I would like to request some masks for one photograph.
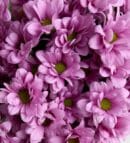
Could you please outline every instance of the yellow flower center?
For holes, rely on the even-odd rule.
[[[109,99],[105,98],[101,101],[100,106],[101,104],[101,109],[105,110],[106,111],[110,110],[112,106],[111,101]]]
[[[52,23],[51,19],[45,18],[47,19],[42,20],[41,23],[43,26],[51,25]]]
[[[57,63],[55,66],[56,71],[60,74],[64,72],[66,69],[66,65],[65,64],[60,62],[61,63]]]

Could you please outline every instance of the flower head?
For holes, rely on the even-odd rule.
[[[102,123],[104,126],[109,127],[109,126],[113,128],[116,124],[117,122],[117,118],[125,115],[124,114],[124,113],[128,114],[128,108],[126,100],[127,100],[129,93],[125,88],[119,89],[117,89],[113,87],[111,82],[106,83],[108,84],[102,82],[100,83],[95,82],[91,84],[90,89],[90,103],[88,100],[86,103],[86,110],[91,113],[93,114],[93,119],[96,126],[98,126],[99,123]],[[120,95],[120,98],[117,97]]]
[[[45,53],[41,51],[37,52],[37,57],[40,61],[42,64],[39,66],[38,70],[40,74],[44,75],[43,78],[45,78],[45,81],[50,84],[52,85],[53,90],[57,91],[56,92],[61,90],[64,86],[64,81],[66,81],[70,84],[72,85],[72,80],[82,78],[84,77],[84,72],[81,70],[80,65],[80,59],[77,53],[72,52],[68,54],[61,53],[63,52],[55,47],[54,50],[50,52],[47,52]]]
[[[42,95],[43,95],[42,91],[42,87],[43,83],[41,79],[40,80],[37,76],[33,76],[32,73],[28,72],[24,69],[18,69],[14,78],[10,85],[5,85],[7,89],[6,90],[6,98],[8,105],[9,114],[12,115],[16,115],[20,113],[22,119],[26,122],[30,121],[33,117],[38,116],[39,116],[40,111],[42,107],[42,102],[45,102],[43,101],[42,100]],[[39,110],[39,111],[37,110],[38,108]],[[41,86],[38,86],[39,85]]]
[[[30,21],[27,26],[27,30],[30,34],[34,35],[33,34],[39,35],[41,33],[50,33],[53,28],[53,25],[54,21],[59,15],[62,11],[64,6],[64,4],[63,0],[60,1],[56,0],[43,0],[45,1],[41,0],[33,0],[35,1],[30,1],[26,3],[25,2],[24,9],[24,10],[27,16],[31,21]],[[32,30],[33,27],[33,32]]]
[[[91,15],[87,15],[83,16],[81,15],[77,12],[76,12],[74,13],[73,13],[72,17],[64,17],[63,19],[59,19],[55,20],[55,27],[57,31],[57,35],[55,39],[55,42],[56,46],[62,48],[62,51],[65,53],[67,53],[72,50],[75,50],[78,54],[83,55],[87,55],[88,53],[88,47],[87,42],[89,39],[93,34],[93,28],[94,24],[93,19]]]

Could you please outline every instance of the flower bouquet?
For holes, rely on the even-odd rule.
[[[0,143],[121,143],[130,133],[130,0],[0,0]]]

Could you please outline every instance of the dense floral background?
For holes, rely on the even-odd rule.
[[[130,0],[0,0],[0,143],[121,143],[130,133]]]

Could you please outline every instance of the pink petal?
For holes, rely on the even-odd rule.
[[[83,7],[87,7],[87,0],[80,0],[80,2]]]
[[[90,48],[94,49],[95,50],[99,50],[97,49],[101,50],[103,47],[103,46],[101,42],[101,37],[98,35],[93,36],[90,40],[89,43]]]
[[[50,84],[52,84],[56,82],[57,78],[50,75],[46,75],[45,77],[45,81]]]
[[[127,81],[125,80],[127,79],[121,78],[120,78],[112,76],[111,78],[113,85],[117,88],[121,88],[125,86]]]
[[[40,142],[42,139],[44,135],[44,128],[38,127],[32,130],[30,139],[31,141],[35,141]]]
[[[10,115],[14,115],[18,114],[20,110],[20,106],[14,106],[10,105],[9,104],[8,109]]]
[[[7,97],[7,100],[9,104],[14,105],[19,105],[20,104],[20,100],[18,99],[18,95],[15,93],[9,93]]]

